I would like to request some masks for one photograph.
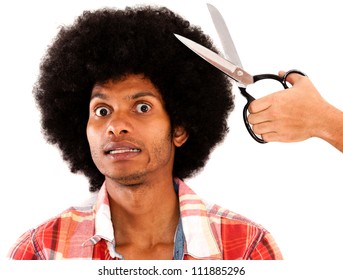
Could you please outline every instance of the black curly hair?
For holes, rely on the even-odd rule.
[[[182,44],[173,34],[177,33],[216,51],[211,40],[199,27],[191,25],[188,21],[164,7],[136,6],[122,10],[106,8],[94,11],[86,11],[76,19],[72,25],[62,27],[44,57],[40,66],[40,75],[33,91],[42,117],[42,128],[47,141],[58,146],[73,173],[82,172],[90,181],[90,191],[98,190],[105,179],[93,163],[86,134],[86,130],[89,113],[90,94],[95,83],[102,83],[112,79],[117,80],[128,74],[144,74],[159,90],[163,98],[167,112],[171,120],[172,127],[183,126],[188,133],[189,137],[185,144],[176,150],[173,175],[184,179],[193,175],[205,165],[211,151],[218,142],[222,141],[228,131],[227,120],[228,114],[233,108],[233,97],[231,91],[231,84],[225,75],[204,61]]]

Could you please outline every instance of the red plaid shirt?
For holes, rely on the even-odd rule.
[[[239,215],[216,205],[204,203],[182,180],[176,179],[176,182],[179,186],[179,197],[181,218],[184,237],[184,252],[183,259],[203,259],[249,260],[283,259],[280,251],[269,232],[262,227]],[[108,197],[105,183],[92,202],[83,207],[74,207],[67,210],[60,215],[29,231],[21,236],[8,255],[9,259],[53,259],[94,259],[108,260],[122,258],[116,252],[113,226],[111,220]]]

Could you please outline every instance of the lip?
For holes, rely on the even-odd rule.
[[[129,142],[123,141],[119,142],[110,142],[104,146],[104,151],[105,155],[115,160],[125,160],[136,156],[141,153],[142,150],[137,146]]]

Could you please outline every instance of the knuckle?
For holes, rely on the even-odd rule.
[[[256,124],[255,126],[254,124],[252,128],[255,134],[262,134],[263,132],[263,126],[265,125],[261,124]]]
[[[256,106],[257,108],[256,101],[254,101],[251,103],[250,104],[248,108],[249,113],[251,113],[252,114],[257,112],[257,110]]]

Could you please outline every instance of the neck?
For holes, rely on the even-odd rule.
[[[135,244],[141,247],[152,247],[158,244],[164,244],[173,242],[175,231],[178,223],[179,215],[178,197],[175,193],[172,177],[154,182],[145,182],[136,186],[125,186],[117,184],[114,182],[106,181],[107,190],[109,194],[112,222],[115,229],[115,236],[117,244]]]

